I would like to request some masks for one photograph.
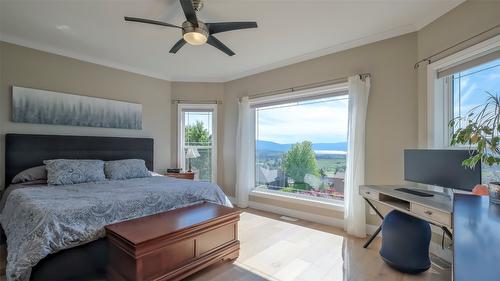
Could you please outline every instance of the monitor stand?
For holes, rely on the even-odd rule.
[[[435,195],[430,193],[429,193],[416,190],[417,189],[401,188],[396,188],[395,190],[407,193],[418,196],[423,197],[432,197]]]

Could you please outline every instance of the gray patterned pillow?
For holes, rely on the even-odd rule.
[[[151,175],[145,165],[145,161],[140,159],[125,159],[127,160],[106,161],[104,167],[104,171],[107,178],[113,180],[120,180],[134,178],[139,178],[150,177]]]
[[[47,176],[47,183],[50,185],[65,185],[89,182],[105,181],[104,168],[104,161],[100,160],[81,160],[59,159],[53,160],[45,160],[43,164],[46,164]]]
[[[12,183],[14,184],[19,183],[29,182],[41,180],[46,180],[47,178],[47,172],[45,166],[37,166],[25,170],[19,173],[12,179]]]

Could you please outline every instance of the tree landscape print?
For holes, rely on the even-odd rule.
[[[27,88],[13,87],[12,110],[12,121],[15,122],[78,126],[130,129],[142,130],[142,104],[137,104],[91,97],[67,94]]]
[[[348,95],[339,96],[258,108],[256,110],[256,159],[255,176],[256,188],[270,192],[279,192],[327,200],[344,200],[344,180],[346,165],[348,114]]]

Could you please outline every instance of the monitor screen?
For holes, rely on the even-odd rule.
[[[479,162],[474,169],[462,166],[462,161],[470,157],[471,153],[467,150],[439,150],[417,149],[407,149],[404,153],[404,176],[406,181],[432,185],[449,188],[471,191],[476,185],[481,183],[481,165]]]

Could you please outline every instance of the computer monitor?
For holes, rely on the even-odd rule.
[[[479,163],[472,169],[462,166],[462,161],[470,157],[475,151],[471,152],[468,150],[444,150],[422,149],[408,149],[404,151],[404,180],[412,182],[433,185],[448,188],[470,191],[477,185],[481,183],[481,164]]]

